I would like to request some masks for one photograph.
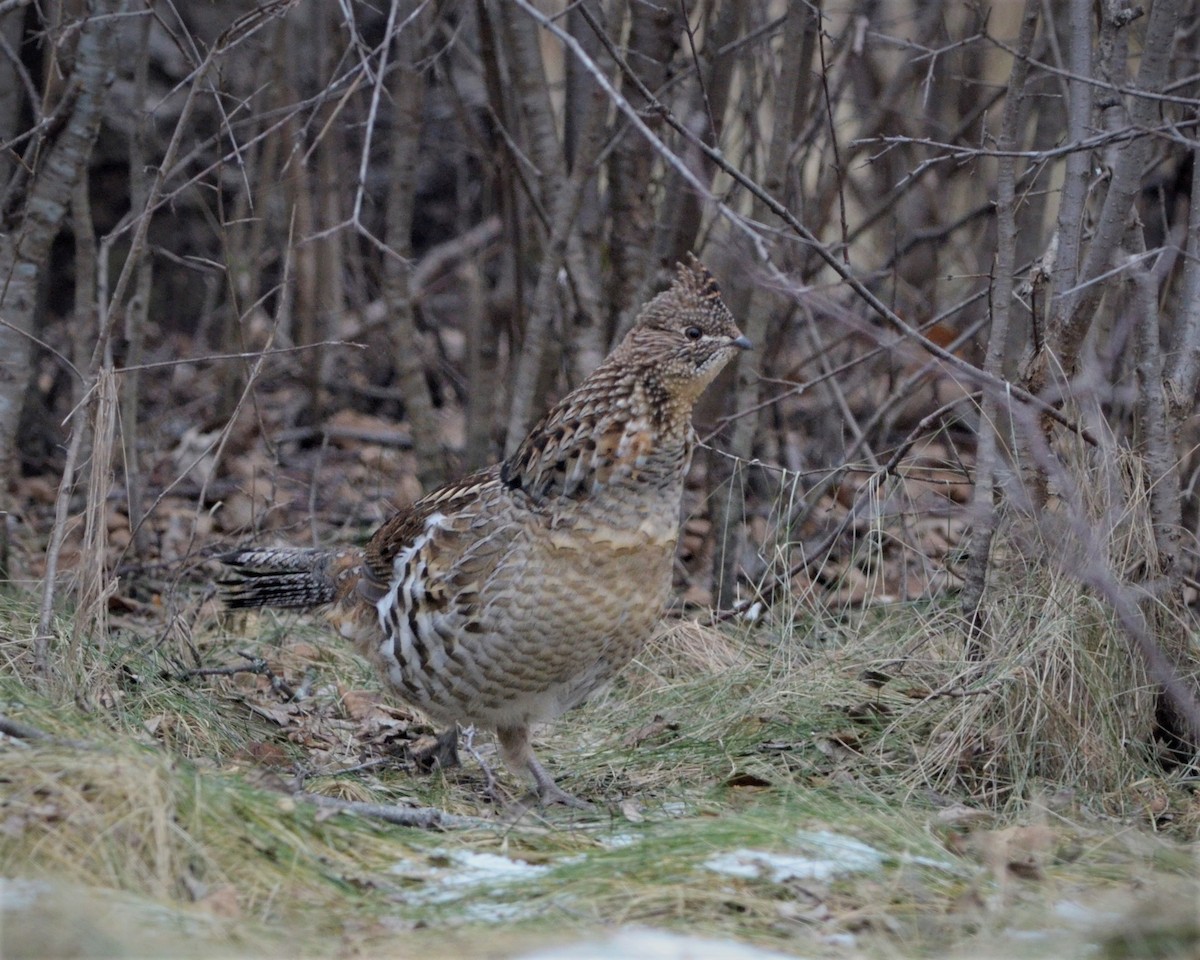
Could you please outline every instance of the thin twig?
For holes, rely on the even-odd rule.
[[[55,739],[52,735],[36,727],[13,720],[5,716],[0,715],[0,732],[8,736],[24,740],[47,741]]]
[[[0,733],[16,739],[52,745],[68,747],[74,749],[93,749],[96,745],[87,742],[71,739],[61,738],[31,725],[14,720],[6,716],[0,715]]]
[[[498,799],[498,781],[490,767],[480,755],[474,743],[476,731],[474,724],[461,729],[462,739],[462,747],[474,760],[479,767],[485,778],[485,792],[487,796]]]
[[[247,673],[266,677],[270,683],[272,690],[282,695],[287,701],[294,702],[300,699],[296,691],[280,677],[272,671],[266,659],[246,651],[236,651],[237,655],[248,661],[244,664],[235,664],[218,667],[199,667],[186,670],[176,675],[176,680],[185,681],[195,677],[212,676],[234,676]]]
[[[333,810],[384,821],[395,825],[430,830],[481,828],[493,826],[490,822],[484,819],[451,814],[436,808],[426,807],[407,807],[356,801],[350,801],[309,793],[299,792],[291,795],[295,799],[328,810]]]
[[[931,424],[959,404],[969,401],[979,402],[979,394],[971,394],[954,398],[922,418],[896,448],[887,462],[872,472],[866,481],[860,486],[850,507],[839,523],[814,547],[802,551],[802,558],[790,567],[784,575],[776,576],[768,587],[753,598],[745,598],[727,609],[717,611],[713,617],[718,621],[725,621],[741,616],[756,602],[771,603],[778,592],[787,586],[791,579],[818,563],[858,517],[869,494],[877,489],[879,484],[889,476],[899,480],[908,479],[908,474],[901,474],[897,469],[901,461]],[[831,474],[826,486],[841,472],[850,472],[854,468],[842,467]],[[794,526],[794,521],[789,517],[788,526]],[[778,468],[786,474],[800,475]],[[751,461],[752,465],[761,465]]]

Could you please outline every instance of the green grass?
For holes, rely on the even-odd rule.
[[[941,615],[936,607],[904,607],[846,622],[798,623],[723,632],[677,625],[628,669],[614,688],[544,732],[538,751],[565,788],[596,802],[597,810],[499,813],[483,800],[484,773],[465,750],[462,768],[420,776],[395,763],[340,773],[429,730],[418,718],[360,703],[377,686],[366,667],[316,623],[270,617],[218,617],[208,605],[181,612],[171,625],[120,623],[102,647],[58,648],[61,674],[38,680],[27,669],[26,644],[36,614],[25,602],[9,601],[1,611],[0,713],[53,734],[57,741],[4,739],[0,750],[0,873],[6,880],[3,955],[286,955],[505,956],[630,925],[736,939],[806,956],[1008,956],[1083,956],[1097,944],[1114,956],[1150,956],[1138,944],[1197,943],[1195,923],[1168,910],[1155,920],[1142,901],[1186,905],[1195,894],[1196,801],[1185,787],[1147,768],[1122,797],[1086,793],[1048,779],[998,805],[970,791],[978,776],[933,780],[922,767],[922,737],[950,725],[957,700],[915,698],[911,688],[935,683],[962,666],[940,650]],[[384,804],[429,806],[478,819],[468,828],[437,832],[325,811],[291,796],[300,784],[307,792]],[[297,709],[255,674],[179,678],[188,667],[238,664],[245,648],[294,688],[307,681],[309,696]],[[812,863],[831,857],[847,869],[812,875]],[[478,737],[479,756],[498,768],[489,737]],[[830,855],[827,842],[867,845]]]

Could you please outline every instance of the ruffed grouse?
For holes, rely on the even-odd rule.
[[[373,661],[395,695],[439,721],[495,728],[506,764],[534,779],[540,801],[581,805],[556,785],[531,751],[530,727],[578,705],[621,670],[641,648],[664,609],[670,587],[683,487],[695,439],[690,417],[697,398],[738,350],[748,348],[707,269],[694,257],[679,268],[671,286],[644,306],[624,340],[584,382],[549,411],[508,460],[432,492],[387,521],[362,549],[242,549],[220,558],[239,575],[226,583],[226,603],[232,607],[316,607],[332,603],[340,632]]]

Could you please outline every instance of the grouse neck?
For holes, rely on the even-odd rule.
[[[616,486],[640,485],[661,490],[679,485],[689,462],[692,444],[691,405],[672,403],[660,380],[638,365],[612,361],[624,359],[615,354],[574,391],[564,398],[535,426],[514,454],[501,465],[501,479],[509,488],[522,490],[536,501],[560,497],[584,499]]]
[[[615,421],[638,422],[638,429],[648,430],[657,444],[669,444],[685,440],[691,433],[691,420],[695,399],[679,390],[672,390],[664,378],[661,361],[639,360],[634,351],[626,355],[619,349],[578,388],[560,402],[559,406],[576,407],[576,396],[589,407],[597,395],[608,399]]]

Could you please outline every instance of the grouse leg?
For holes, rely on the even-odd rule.
[[[557,804],[579,809],[593,809],[591,804],[568,793],[558,786],[536,758],[532,750],[528,725],[498,728],[497,732],[502,758],[511,769],[528,774],[534,781],[537,801],[543,806]]]

